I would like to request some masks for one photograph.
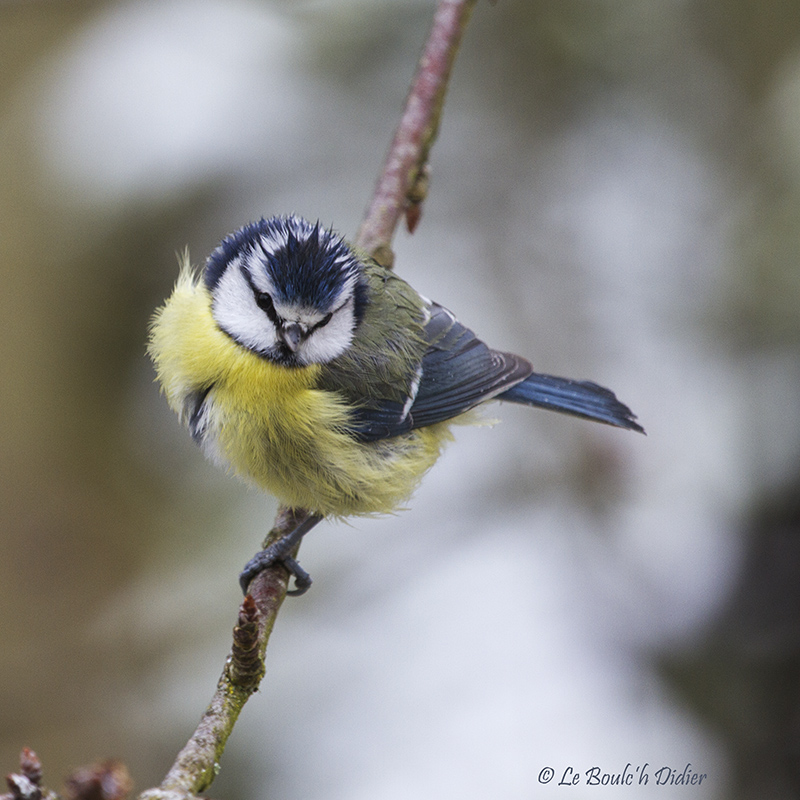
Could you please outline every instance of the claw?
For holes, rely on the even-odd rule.
[[[257,553],[245,566],[239,577],[239,582],[243,593],[247,595],[249,584],[263,570],[277,563],[282,563],[294,578],[294,589],[287,591],[287,595],[298,596],[306,592],[312,583],[311,577],[299,564],[292,554],[301,541],[303,536],[321,520],[322,516],[312,516],[276,541]]]
[[[309,589],[313,582],[308,572],[304,570],[294,558],[287,556],[282,563],[294,578],[294,589],[287,591],[287,595],[295,596],[299,596],[303,594]]]

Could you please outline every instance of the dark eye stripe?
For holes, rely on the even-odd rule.
[[[275,309],[273,301],[269,293],[257,291],[255,294],[255,300],[260,309],[264,311],[272,322],[277,326],[279,322],[279,318]]]
[[[327,314],[317,323],[313,326],[312,331],[326,326],[331,320],[334,315],[350,303],[353,297],[348,297],[344,302]]]
[[[333,316],[333,312],[330,312],[324,316],[320,321],[313,326],[312,330],[316,330],[325,326],[329,323]]]
[[[260,291],[255,285],[247,269],[242,265],[240,268],[243,276],[253,292],[256,303],[260,309],[266,313],[268,317],[276,327],[280,327],[282,321],[276,312],[272,298],[267,292]]]

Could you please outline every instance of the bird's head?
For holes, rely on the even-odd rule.
[[[212,298],[212,314],[218,326],[236,342],[262,357],[288,367],[328,362],[347,350],[363,314],[366,297],[366,285],[363,264],[342,238],[333,232],[295,216],[271,218],[247,225],[225,238],[209,257],[205,267],[204,280]]]

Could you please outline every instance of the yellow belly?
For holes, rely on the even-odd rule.
[[[275,495],[282,503],[295,508],[305,508],[324,515],[340,516],[391,512],[411,494],[424,473],[432,466],[449,434],[445,422],[387,440],[360,444],[345,432],[349,412],[337,394],[315,388],[318,367],[286,369],[243,349],[218,329],[211,315],[209,294],[187,269],[183,271],[172,296],[154,319],[149,350],[170,405],[188,422],[186,402],[195,393],[212,386],[205,399],[207,411],[204,447],[209,454],[228,465],[237,474]]]

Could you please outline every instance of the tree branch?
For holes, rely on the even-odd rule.
[[[465,28],[476,0],[440,0],[430,33],[409,92],[403,112],[370,205],[355,241],[358,247],[388,267],[394,262],[391,243],[399,221],[404,214],[411,231],[415,227],[426,192],[428,154],[437,134],[450,72]],[[139,800],[175,800],[193,796],[206,790],[213,781],[228,738],[246,701],[257,688],[263,675],[266,647],[278,612],[285,598],[289,576],[280,564],[260,572],[250,584],[249,593],[240,607],[238,623],[234,631],[234,642],[213,697],[195,732],[184,747],[159,787],[142,792]],[[311,512],[280,507],[274,527],[264,543],[266,547],[311,517]]]
[[[391,243],[401,216],[406,213],[408,227],[413,231],[418,220],[419,208],[426,195],[428,155],[438,133],[442,109],[452,67],[465,29],[475,4],[475,0],[441,0],[436,11],[432,27],[409,92],[404,111],[388,153],[370,205],[355,241],[356,245],[384,265],[393,266]]]
[[[194,796],[208,788],[216,776],[223,751],[244,704],[257,689],[264,674],[266,647],[278,612],[285,598],[289,579],[288,573],[280,564],[262,571],[251,582],[248,593],[240,607],[232,649],[227,659],[215,693],[195,732],[181,751],[160,786],[140,794],[140,800],[172,800]],[[295,512],[281,507],[272,529],[265,542],[265,546],[287,534],[306,518],[305,512]]]

